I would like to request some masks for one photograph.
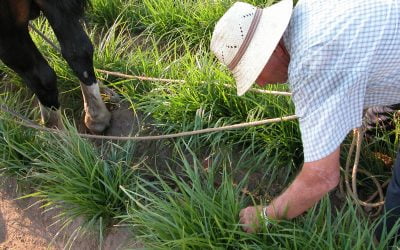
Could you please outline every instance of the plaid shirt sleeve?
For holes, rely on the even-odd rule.
[[[303,145],[304,155],[304,161],[309,162],[318,160],[332,153],[341,143],[351,129],[361,126],[362,119],[364,92],[360,86],[365,85],[365,74],[354,72],[350,72],[340,71],[336,72],[328,71],[319,71],[315,72],[308,72],[292,84],[294,86],[299,86],[299,88],[292,88],[293,94],[292,98],[296,108],[296,113],[299,117],[299,121]]]

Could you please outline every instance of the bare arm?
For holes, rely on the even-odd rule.
[[[312,162],[305,163],[301,171],[290,186],[267,207],[267,214],[269,218],[276,219],[293,218],[301,214],[310,208],[326,194],[338,185],[340,176],[340,167],[339,162],[340,152],[340,148],[337,148],[334,152],[320,160]],[[258,215],[262,207],[251,207],[246,208],[241,211],[240,216],[240,223],[250,225],[244,227],[244,230],[248,232],[256,232]]]

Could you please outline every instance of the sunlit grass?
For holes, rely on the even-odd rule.
[[[192,46],[197,48],[198,44],[208,45],[212,31],[216,22],[223,14],[235,1],[229,0],[214,1],[214,0],[193,1],[189,0],[181,0],[177,1],[173,0],[143,0],[143,7],[144,10],[140,16],[140,22],[145,26],[148,33],[154,34],[167,40],[183,39]],[[265,0],[261,1],[257,0],[245,1],[261,6],[267,6],[272,4],[273,0]]]
[[[8,175],[17,176],[19,180],[24,180],[30,176],[34,170],[32,162],[38,155],[34,149],[41,144],[36,137],[37,132],[32,130],[28,130],[22,126],[14,122],[14,117],[4,112],[0,112],[0,153],[1,157],[0,164],[0,175],[3,174]],[[16,92],[4,86],[3,92],[0,96],[0,103],[5,105],[31,119],[39,118],[29,109],[32,105],[32,97],[25,100],[27,93],[22,90]]]
[[[134,145],[129,143],[124,146],[110,145],[99,150],[92,144],[88,141],[77,136],[75,130],[72,129],[64,134],[45,137],[47,143],[44,143],[44,147],[35,149],[39,155],[33,164],[43,170],[34,176],[41,183],[37,188],[38,191],[30,196],[39,197],[46,205],[46,207],[61,207],[64,212],[63,216],[69,221],[82,217],[85,219],[85,223],[92,224],[103,223],[102,228],[112,223],[114,217],[123,214],[125,209],[125,198],[123,192],[118,188],[121,185],[130,187],[135,178],[135,164],[132,160],[132,155],[134,151]]]
[[[89,8],[87,16],[89,20],[97,25],[107,28],[112,27],[117,19],[127,24],[131,32],[138,33],[142,31],[145,27],[143,25],[140,21],[140,15],[144,10],[142,1],[138,0],[115,0],[111,1],[107,0],[91,0],[91,8]]]

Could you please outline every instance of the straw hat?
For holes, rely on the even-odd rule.
[[[240,2],[236,2],[222,17],[215,26],[211,41],[211,49],[218,59],[231,70],[236,80],[237,88],[237,93],[240,97],[249,89],[262,71],[280,40],[289,22],[293,7],[293,0],[283,0],[267,8],[261,9],[246,3]]]

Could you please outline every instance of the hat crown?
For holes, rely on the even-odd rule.
[[[237,87],[237,93],[239,96],[244,94],[256,80],[264,68],[282,37],[287,26],[290,20],[293,8],[293,0],[282,0],[266,8],[259,9],[249,4],[241,2],[237,2],[220,18],[215,27],[211,40],[210,46],[212,51],[220,61],[230,69],[235,79]]]
[[[248,32],[255,14],[257,8],[249,4],[241,2],[236,2],[225,14],[219,21],[215,27],[212,38],[210,47],[213,52],[220,61],[226,65],[230,64],[239,50]]]

